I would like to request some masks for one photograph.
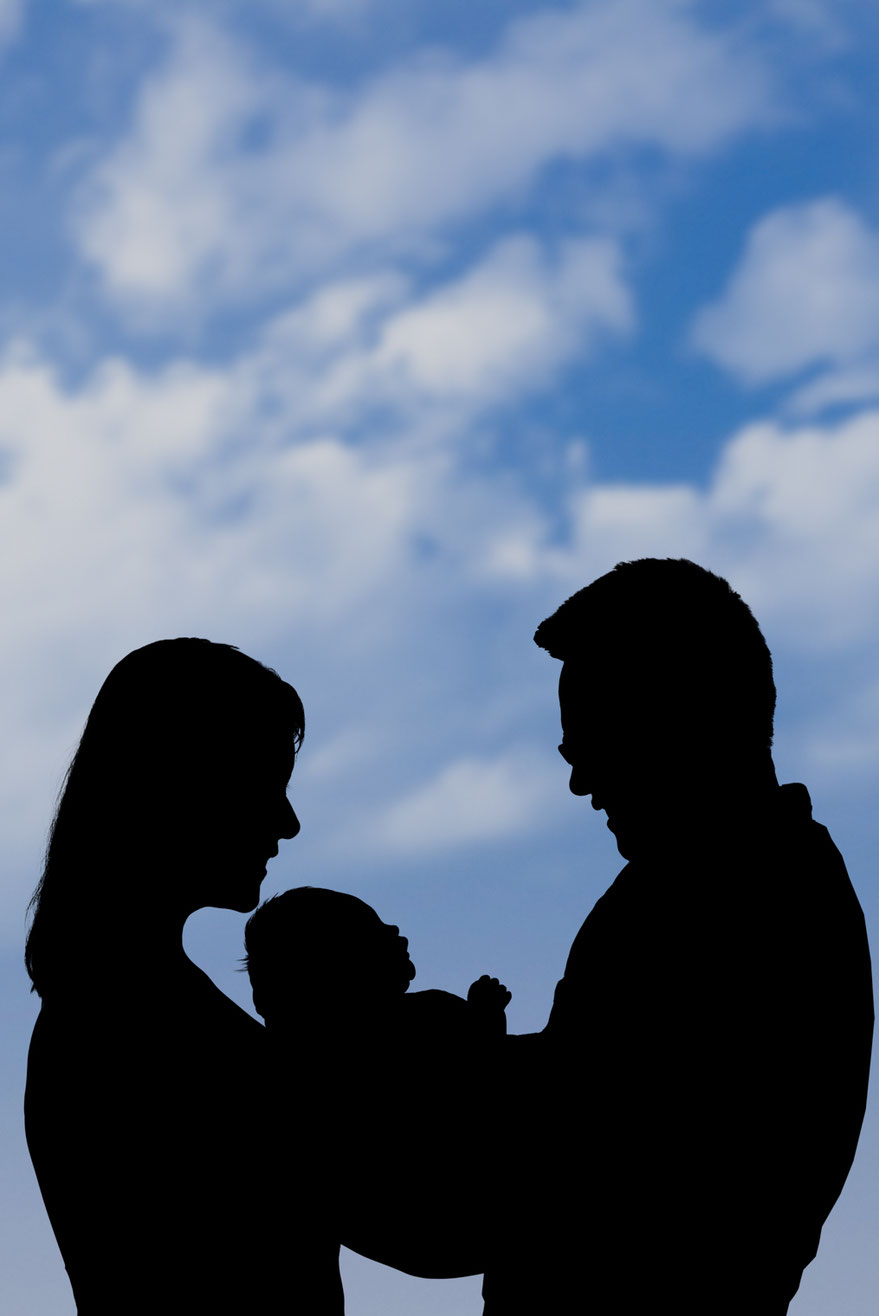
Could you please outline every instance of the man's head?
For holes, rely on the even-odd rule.
[[[751,611],[725,580],[685,559],[643,559],[622,563],[571,597],[536,630],[535,642],[564,663],[559,685],[563,735],[561,752],[572,768],[570,788],[577,795],[591,795],[594,808],[606,810],[621,852],[627,857],[670,831],[688,826],[688,810],[705,808],[708,801],[769,768],[775,695],[770,653]]]

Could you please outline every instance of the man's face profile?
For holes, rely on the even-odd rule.
[[[626,786],[619,759],[621,747],[614,737],[614,705],[620,703],[607,688],[607,673],[587,660],[568,660],[563,663],[559,685],[559,699],[563,738],[558,750],[571,768],[569,790],[580,797],[591,796],[593,809],[607,811],[609,825],[613,831],[612,816],[619,809],[621,788]]]
[[[608,829],[614,834],[620,853],[626,858],[658,841],[679,813],[689,793],[685,785],[686,746],[672,734],[661,709],[649,709],[644,686],[607,656],[600,661],[580,657],[564,661],[558,689],[563,738],[558,750],[571,768],[569,788],[577,796],[590,796],[593,809],[606,812]]]

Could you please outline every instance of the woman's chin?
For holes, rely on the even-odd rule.
[[[241,913],[247,913],[251,912],[256,908],[260,901],[260,884],[262,879],[253,883],[252,887],[246,894],[242,892],[241,900],[231,907]]]
[[[248,883],[239,882],[233,887],[228,888],[224,891],[217,891],[212,898],[205,901],[205,905],[241,913],[251,913],[260,902],[260,886],[265,873]]]

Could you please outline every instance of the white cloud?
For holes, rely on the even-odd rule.
[[[24,9],[24,0],[0,0],[0,47],[6,44],[18,31],[23,17]]]
[[[812,763],[817,771],[836,775],[849,780],[860,777],[861,781],[874,779],[879,762],[879,683],[874,682],[865,688],[845,689],[841,699],[835,700],[831,718],[821,718],[807,739],[806,748]]]
[[[559,801],[565,802],[560,786],[558,767],[535,755],[532,746],[524,746],[495,758],[463,756],[443,767],[431,780],[403,794],[372,823],[373,841],[388,851],[404,856],[517,837],[558,814]]]
[[[184,21],[178,29],[178,40],[164,75],[148,81],[140,98],[135,132],[96,173],[79,230],[84,252],[120,290],[148,290],[151,297],[174,301],[175,289],[186,288],[193,266],[200,264],[206,276],[235,228],[235,206],[252,204],[252,197],[232,194],[228,172],[248,124],[272,106],[272,95],[227,43],[205,25]],[[223,252],[227,278],[235,281],[235,252]]]
[[[560,596],[608,570],[619,560],[641,556],[687,556],[726,576],[767,623],[790,644],[808,653],[840,652],[876,639],[879,613],[879,411],[867,411],[836,424],[791,428],[772,422],[749,425],[727,441],[708,486],[578,481],[569,496],[569,530],[565,542],[550,542],[545,519],[500,529],[507,556],[499,555],[489,533],[480,567],[495,578],[517,581],[556,581]]]
[[[832,367],[831,372],[797,391],[791,405],[801,411],[876,392],[879,385],[879,234],[837,198],[826,198],[774,211],[759,221],[749,234],[744,253],[721,298],[698,315],[691,334],[694,345],[748,385],[796,375],[810,366]]]
[[[331,283],[271,323],[263,333],[259,350],[242,361],[238,376],[248,393],[273,396],[286,424],[313,429],[323,426],[368,427],[370,415],[380,408],[380,424],[385,430],[413,424],[438,426],[445,435],[497,401],[510,402],[528,395],[571,361],[586,359],[603,336],[628,332],[635,320],[616,245],[605,239],[569,240],[553,253],[526,236],[500,241],[480,261],[451,281],[413,299],[404,280],[392,273]]]
[[[626,331],[633,319],[628,292],[621,278],[619,253],[612,242],[598,239],[565,243],[556,262],[548,261],[532,239],[523,237],[500,244],[487,260],[451,287],[444,288],[417,306],[400,312],[385,329],[375,355],[377,367],[387,372],[402,372],[416,387],[434,395],[517,392],[522,377],[539,381],[562,360],[586,348],[592,330]]]
[[[505,484],[461,475],[447,443],[499,396],[518,398],[583,349],[596,331],[623,328],[630,314],[612,247],[597,241],[570,242],[553,257],[524,238],[501,245],[456,281],[412,302],[400,277],[390,274],[328,285],[271,324],[250,351],[220,370],[182,361],[156,372],[141,372],[121,358],[105,360],[76,387],[65,387],[44,358],[23,344],[11,346],[0,361],[0,449],[5,471],[0,500],[0,609],[16,621],[16,638],[1,664],[8,728],[17,727],[33,767],[67,757],[82,719],[81,685],[132,647],[162,633],[246,634],[258,645],[308,620],[308,651],[346,627],[348,653],[383,643],[389,607],[412,607],[407,594],[425,543],[452,572],[446,591],[486,553],[486,536],[514,541],[518,527],[536,514]],[[58,773],[35,794],[28,771],[16,771],[4,784],[17,801],[11,815],[31,819],[25,798],[36,799],[45,816]],[[46,688],[53,690],[45,740],[36,733]],[[501,311],[518,323],[507,333]]]
[[[347,19],[353,16],[361,16],[372,0],[305,0],[305,8],[311,13],[320,18]]]
[[[879,359],[872,360],[869,353],[863,363],[826,370],[795,389],[785,402],[786,409],[794,416],[809,416],[836,406],[849,406],[879,399]]]
[[[598,545],[608,568],[624,558],[665,555],[657,552],[655,545],[672,541],[677,545],[675,555],[698,558],[700,549],[704,549],[706,516],[704,502],[697,489],[687,485],[641,485],[630,483],[585,487],[572,497],[575,554],[591,555]]]
[[[832,4],[825,0],[770,0],[769,11],[795,30],[817,39],[828,51],[836,51],[848,45],[848,37],[843,20],[845,6],[836,1]]]
[[[565,361],[580,333],[580,294],[563,300],[600,249],[589,244],[549,257],[532,245],[502,246],[452,285],[413,303],[395,276],[333,284],[281,319],[250,351],[221,371],[182,362],[149,374],[121,360],[106,361],[76,386],[64,386],[43,358],[19,347],[0,360],[0,446],[7,470],[0,488],[0,611],[16,621],[0,659],[0,702],[7,746],[0,798],[6,846],[35,864],[54,791],[96,685],[123,652],[162,634],[199,633],[237,642],[261,656],[284,655],[314,717],[315,789],[334,795],[332,833],[371,853],[401,854],[539,829],[548,815],[542,759],[523,750],[539,695],[520,686],[533,626],[568,594],[624,557],[686,555],[725,574],[754,608],[773,646],[817,656],[859,651],[877,640],[879,580],[879,413],[868,412],[834,426],[753,425],[731,438],[708,485],[601,484],[580,461],[569,468],[568,526],[562,533],[522,474],[479,474],[468,458],[473,418],[504,389],[516,397]],[[526,349],[518,337],[491,351],[455,375],[456,315],[465,338],[483,298],[493,308],[509,286],[538,307],[528,318],[536,345],[554,330],[558,340],[549,357]],[[459,393],[447,409],[438,362],[448,369]],[[5,899],[22,906],[27,892],[8,883]],[[362,420],[372,405],[380,407],[380,424]]]
[[[292,22],[298,22],[305,18],[327,19],[337,21],[342,21],[360,17],[376,0],[299,0],[293,12],[286,0],[242,0],[236,5],[235,0],[225,0],[224,9],[231,10],[237,8],[251,12],[258,7],[275,12]],[[198,0],[70,0],[75,4],[85,7],[113,5],[123,7],[149,9],[153,15],[163,11],[177,12],[178,17],[182,5],[188,3],[191,10],[195,12],[198,8]]]
[[[180,367],[150,378],[116,362],[100,370],[77,391],[65,391],[42,362],[12,357],[0,367],[0,444],[10,466],[0,493],[0,611],[16,623],[3,654],[1,698],[7,747],[17,745],[2,779],[9,846],[29,828],[37,805],[45,825],[60,769],[73,744],[96,682],[125,651],[162,634],[204,634],[233,639],[244,632],[256,646],[308,619],[310,645],[345,619],[353,630],[352,653],[362,642],[375,589],[391,587],[431,469],[388,456],[381,462],[328,436],[280,449],[261,435],[255,417],[244,447],[225,420],[242,416],[227,382],[209,372]]]
[[[835,425],[790,430],[771,424],[749,426],[728,446],[719,467],[711,497],[711,507],[718,524],[718,539],[730,541],[726,554],[738,556],[744,596],[766,611],[787,634],[809,649],[839,651],[847,645],[862,643],[874,636],[879,572],[879,413],[871,411]]]
[[[772,422],[749,426],[730,439],[708,486],[578,482],[569,499],[569,534],[552,543],[548,519],[534,506],[504,523],[488,523],[458,580],[462,599],[494,581],[498,606],[509,583],[535,600],[532,625],[575,590],[622,560],[645,556],[686,556],[725,576],[752,607],[774,652],[833,673],[833,681],[794,722],[787,720],[784,688],[780,692],[785,744],[793,743],[826,790],[843,770],[848,781],[872,773],[879,744],[879,702],[875,685],[864,688],[862,655],[874,650],[879,637],[879,412],[868,412],[839,424],[788,430]],[[411,855],[496,839],[553,825],[563,793],[558,775],[531,745],[487,757],[459,753],[412,785],[401,784],[393,801],[379,809],[373,823],[356,831],[392,854]],[[506,711],[508,732],[512,740],[526,704],[524,693]],[[529,632],[523,621],[519,643],[527,644]]]
[[[254,427],[244,436],[236,430],[246,416],[235,393],[236,381],[192,366],[177,366],[150,378],[117,361],[101,367],[79,392],[67,393],[41,362],[12,356],[0,372],[0,437],[13,471],[0,493],[5,559],[17,567],[4,580],[4,604],[23,624],[43,618],[44,591],[55,593],[55,623],[89,624],[91,602],[121,625],[151,612],[176,614],[175,600],[199,599],[202,614],[232,604],[256,612],[263,606],[307,603],[322,614],[341,608],[362,590],[371,573],[389,567],[414,499],[409,469],[403,460],[378,460],[329,436],[280,447]],[[93,596],[82,591],[84,581],[96,586]]]
[[[110,295],[139,315],[160,314],[255,296],[341,265],[361,252],[423,250],[425,241],[448,225],[521,197],[553,159],[583,160],[634,145],[687,154],[706,151],[766,114],[769,93],[762,68],[730,38],[698,28],[693,8],[664,0],[603,0],[514,20],[491,55],[469,63],[447,56],[415,57],[348,94],[255,64],[217,30],[191,18],[180,22],[168,61],[141,87],[130,131],[91,174],[81,194],[76,231],[82,252],[99,272]]]
[[[408,313],[399,279],[379,278],[329,287],[276,324],[252,350],[221,371],[181,361],[157,372],[141,372],[122,359],[106,360],[76,386],[65,386],[45,359],[22,344],[9,348],[0,363],[0,611],[16,623],[0,661],[0,697],[8,751],[0,784],[0,802],[8,853],[25,853],[30,888],[55,790],[99,681],[123,652],[164,634],[203,634],[240,643],[257,652],[279,644],[295,651],[296,681],[311,679],[331,707],[324,720],[329,739],[341,733],[335,718],[350,716],[345,735],[379,787],[375,761],[399,732],[387,708],[400,694],[395,653],[404,624],[412,625],[432,654],[455,642],[451,624],[442,640],[424,622],[425,612],[440,626],[487,533],[518,522],[523,501],[502,484],[464,475],[443,447],[426,443],[443,412],[431,390],[429,342],[419,341],[415,366],[401,357],[397,317]],[[535,334],[560,334],[556,360],[572,347],[583,310],[556,287],[560,277],[589,266],[578,247],[543,267],[538,249],[527,246],[519,311],[550,296],[562,326],[535,319]],[[509,347],[519,366],[515,380],[496,349],[460,386],[456,407],[440,431],[478,411],[502,377],[521,390],[536,377],[520,359],[522,336]],[[357,446],[346,441],[371,402],[384,406],[385,423]],[[478,307],[479,275],[462,277],[462,335]],[[356,695],[351,668],[380,669],[366,701]],[[338,779],[352,755],[346,751],[317,769]],[[488,258],[490,292],[502,295],[501,261]],[[5,897],[22,908],[28,892],[8,883]],[[543,350],[537,365],[545,372],[553,354]]]

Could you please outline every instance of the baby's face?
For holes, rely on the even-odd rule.
[[[402,998],[416,972],[408,954],[408,942],[396,925],[385,924],[367,903],[347,893],[302,889],[305,908],[291,928],[291,940],[285,953],[279,939],[274,944],[275,969],[254,993],[254,1008],[273,1026],[313,1027],[331,1018],[362,1019]]]
[[[351,916],[342,930],[338,947],[341,961],[338,966],[339,976],[351,981],[354,988],[359,988],[370,995],[390,996],[403,995],[417,972],[408,954],[408,939],[400,934],[399,926],[383,923],[374,909],[352,896]]]

